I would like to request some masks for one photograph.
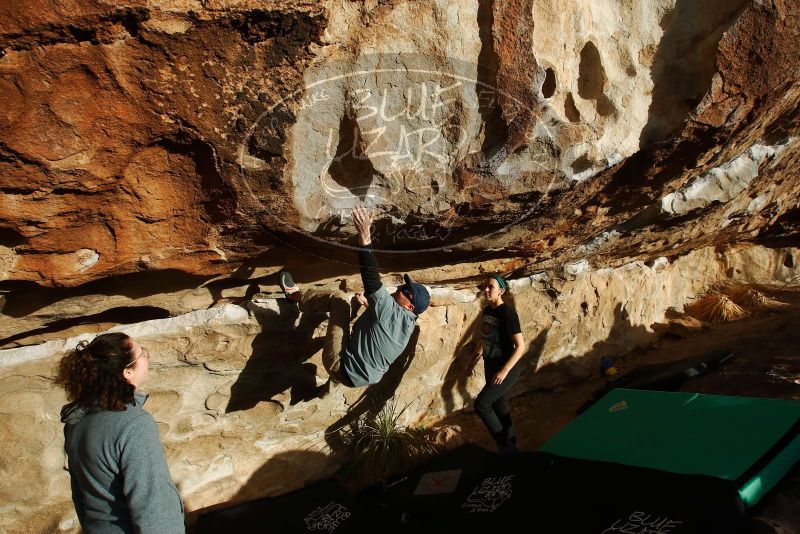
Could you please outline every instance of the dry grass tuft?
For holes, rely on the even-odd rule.
[[[752,285],[738,283],[734,284],[730,284],[721,289],[733,302],[751,312],[758,313],[787,307],[787,304],[769,297]]]
[[[748,316],[749,312],[737,304],[726,295],[717,291],[712,291],[686,307],[686,313],[692,317],[708,322],[723,322],[742,318]]]
[[[785,282],[781,287],[781,289],[784,289],[788,287],[797,288],[800,284],[800,274],[798,274]]]

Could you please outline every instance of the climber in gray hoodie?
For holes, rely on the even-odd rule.
[[[90,343],[82,342],[76,349],[61,360],[55,382],[64,387],[70,403],[62,408],[61,419],[64,424],[64,437],[74,505],[83,531],[89,534],[151,533],[168,534],[185,532],[183,506],[176,488],[171,479],[155,421],[149,413],[141,408],[147,398],[134,390],[149,376],[149,354],[135,341],[123,333],[100,334]]]
[[[322,363],[330,379],[322,386],[318,395],[322,397],[330,393],[331,382],[340,383],[347,387],[360,387],[378,383],[391,365],[405,349],[415,327],[417,317],[429,307],[430,295],[425,286],[404,275],[404,284],[391,293],[382,285],[377,262],[372,251],[371,227],[373,220],[373,214],[363,205],[353,209],[353,220],[358,233],[360,246],[358,255],[364,293],[357,295],[358,303],[367,309],[357,320],[350,331],[351,307],[342,291],[329,291],[312,288],[302,291],[288,271],[282,271],[279,276],[280,286],[289,301],[297,303],[302,313],[328,313],[328,325],[322,355]]]

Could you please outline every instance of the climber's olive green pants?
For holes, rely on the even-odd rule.
[[[344,292],[337,290],[327,290],[307,289],[301,293],[299,308],[302,313],[328,313],[329,317],[327,330],[324,343],[322,357],[323,365],[332,380],[347,385],[353,384],[341,365],[342,354],[349,340],[350,305]]]

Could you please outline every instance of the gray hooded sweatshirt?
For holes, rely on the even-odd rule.
[[[134,405],[128,405],[124,411],[105,411],[88,409],[72,402],[61,409],[61,419],[64,424],[65,445],[72,488],[72,497],[79,520],[84,531],[89,534],[152,533],[166,534],[185,533],[183,507],[180,497],[170,475],[154,418],[141,408],[147,397],[136,392]]]

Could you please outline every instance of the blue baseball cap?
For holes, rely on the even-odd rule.
[[[414,313],[418,316],[420,315],[429,307],[430,295],[426,287],[423,285],[414,281],[407,273],[403,277],[405,282],[404,287],[408,288],[413,296],[412,301],[414,308]]]

